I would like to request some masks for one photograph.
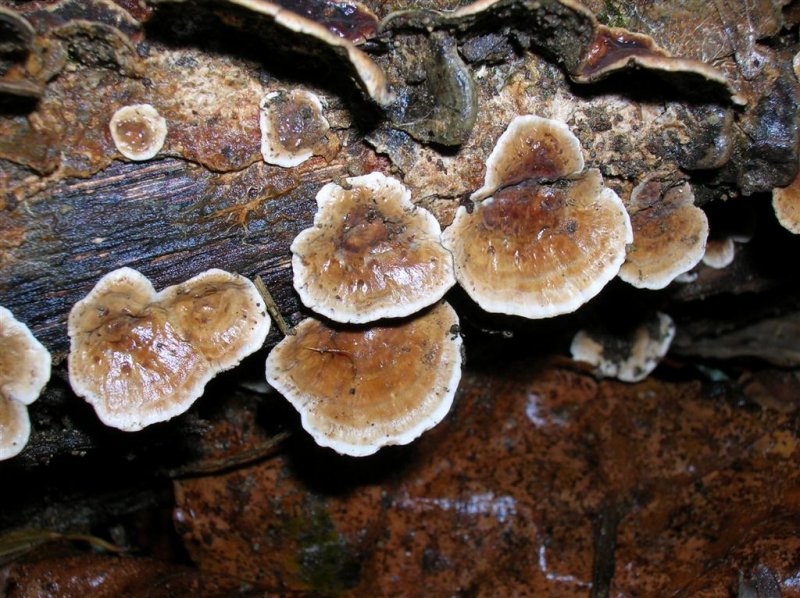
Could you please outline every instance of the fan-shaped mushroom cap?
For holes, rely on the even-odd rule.
[[[0,395],[0,460],[8,459],[15,456],[21,452],[27,443],[29,438],[31,429],[27,406],[20,402],[9,399],[5,395]]]
[[[24,447],[30,434],[30,423],[26,407],[37,399],[50,377],[51,365],[51,356],[45,347],[36,339],[25,325],[15,319],[9,310],[0,306],[0,461],[17,455]]]
[[[726,267],[731,264],[735,256],[735,244],[733,238],[729,237],[714,239],[709,239],[706,244],[705,252],[701,261],[706,265],[715,269],[721,269]]]
[[[323,106],[316,94],[303,90],[270,92],[260,102],[261,153],[266,163],[287,167],[297,166],[312,157],[316,152],[316,148],[324,143],[330,127],[328,122],[323,115]]]
[[[543,318],[571,312],[596,295],[617,273],[625,257],[625,245],[631,241],[630,221],[621,200],[611,189],[605,188],[599,170],[589,170],[582,178],[550,185],[529,181],[501,189],[490,198],[478,204],[471,213],[460,207],[451,226],[444,231],[441,242],[453,253],[457,279],[472,298],[485,310],[534,318]]]
[[[655,289],[664,288],[678,276],[694,267],[703,257],[709,230],[707,218],[703,210],[694,205],[694,196],[688,182],[677,185],[654,177],[638,185],[633,191],[628,209],[633,229],[633,242],[628,248],[627,257],[619,272],[620,278],[638,288]]]
[[[800,174],[786,187],[773,189],[773,209],[780,224],[789,231],[795,234],[800,234]]]
[[[243,277],[220,270],[212,269],[184,282],[157,293],[147,278],[132,268],[122,268],[104,276],[86,298],[78,302],[69,314],[68,330],[71,341],[69,360],[70,381],[74,391],[92,405],[103,423],[128,431],[135,431],[153,423],[167,420],[187,410],[202,393],[205,384],[219,372],[231,368],[263,344],[270,326],[263,302],[254,285]]]
[[[25,325],[15,319],[9,310],[0,306],[0,395],[27,406],[36,400],[49,379],[51,368],[51,356],[45,347],[36,339]]]
[[[600,334],[581,330],[575,336],[571,345],[571,355],[574,360],[586,362],[594,366],[596,374],[603,377],[613,377],[625,382],[638,382],[647,377],[655,368],[668,351],[675,334],[675,326],[673,321],[667,314],[657,313],[654,318],[643,323],[628,337],[620,338],[607,334]]]
[[[576,175],[583,171],[584,165],[580,142],[564,123],[556,120],[543,118],[533,115],[522,115],[514,118],[498,140],[488,159],[484,185],[470,197],[475,201],[486,198],[499,188],[527,180],[544,181],[551,181]]]
[[[363,323],[383,318],[404,317],[438,301],[455,283],[451,254],[440,243],[441,231],[438,222],[427,210],[414,206],[410,200],[410,191],[395,179],[376,172],[367,175],[346,179],[346,189],[330,182],[317,193],[318,210],[312,227],[301,232],[292,243],[294,285],[304,304],[318,313],[339,322]]]
[[[150,159],[156,156],[163,146],[167,133],[167,124],[154,107],[148,104],[137,104],[123,107],[116,111],[110,120],[109,127],[113,141],[118,151],[130,160],[141,161]]]
[[[288,336],[275,347],[268,357],[266,367],[267,381],[290,401],[301,414],[303,426],[319,444],[351,456],[367,456],[385,445],[407,444],[441,421],[450,409],[461,374],[461,343],[456,312],[446,303],[442,303],[412,319],[388,325],[368,327],[333,327],[314,319],[306,319],[296,326],[296,336]]]

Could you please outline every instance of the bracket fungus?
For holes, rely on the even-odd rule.
[[[322,47],[324,53],[330,53],[342,58],[349,67],[355,79],[370,98],[380,106],[387,106],[395,100],[383,72],[373,60],[353,43],[372,35],[377,28],[377,19],[361,5],[352,4],[349,11],[343,11],[333,3],[320,7],[314,2],[275,2],[267,0],[227,0],[226,5],[239,7],[249,12],[249,16],[260,15],[268,19],[281,31],[305,38],[301,44],[294,43],[291,47]]]
[[[485,184],[473,197],[491,196],[475,204],[471,212],[461,205],[453,222],[442,234],[442,243],[454,256],[456,279],[484,310],[538,319],[571,312],[596,295],[617,273],[625,257],[625,246],[632,240],[630,222],[621,200],[612,189],[604,187],[599,170],[589,170],[580,174],[583,164],[579,142],[564,125],[548,119],[528,115],[515,118],[500,138],[487,163],[487,172]]]
[[[732,237],[727,236],[722,238],[710,239],[707,241],[704,254],[702,260],[703,264],[711,268],[718,269],[725,268],[733,262],[735,255],[735,243]]]
[[[694,195],[688,182],[675,185],[673,181],[654,176],[634,187],[628,207],[633,229],[633,241],[629,247],[626,260],[619,272],[619,277],[637,288],[654,289],[663,289],[678,276],[692,269],[703,257],[709,232],[708,220],[704,211],[694,205]]]
[[[440,422],[450,409],[461,375],[461,338],[458,332],[458,318],[452,307],[443,302],[411,319],[377,326],[363,327],[333,326],[311,318],[302,321],[296,328],[296,335],[288,336],[271,351],[266,363],[267,381],[300,411],[303,426],[318,444],[350,456],[371,455],[384,446],[407,444]]]
[[[121,268],[104,276],[87,296],[75,305],[69,314],[68,331],[70,337],[69,374],[73,390],[92,405],[103,423],[127,431],[135,431],[185,412],[202,393],[205,386],[218,372],[232,368],[264,344],[270,325],[263,301],[253,283],[241,276],[217,269],[210,269],[180,284],[168,287],[157,293],[147,278],[132,268]]]
[[[450,12],[442,12],[428,9],[400,11],[388,15],[381,24],[382,29],[395,31],[403,29],[428,30],[445,29],[458,34],[465,45],[472,39],[498,30],[524,48],[534,47],[543,50],[564,66],[572,80],[579,83],[589,83],[602,79],[615,72],[634,66],[656,71],[681,83],[689,83],[684,88],[694,89],[698,80],[713,92],[735,103],[745,103],[728,80],[720,71],[700,61],[674,57],[655,43],[649,36],[631,32],[621,28],[610,28],[600,24],[590,10],[575,0],[542,0],[535,2],[524,0],[478,0]]]
[[[323,115],[323,106],[316,94],[303,90],[270,92],[260,101],[261,152],[265,163],[286,167],[297,166],[315,155],[324,152],[330,127],[328,122]]]
[[[303,231],[296,237],[291,246],[295,288],[306,306],[337,322],[364,323],[383,318],[404,317],[436,302],[455,284],[451,254],[441,245],[441,230],[435,217],[425,209],[415,206],[410,200],[410,191],[397,180],[376,171],[367,175],[345,179],[345,188],[330,182],[317,193],[318,210],[314,220],[314,226]]]
[[[637,382],[646,378],[655,368],[668,351],[677,330],[671,317],[663,313],[656,313],[655,316],[638,325],[632,333],[627,335],[618,335],[607,332],[581,330],[574,336],[570,349],[572,358],[577,361],[586,362],[594,366],[596,375],[603,377],[613,377],[625,382]]]
[[[772,193],[772,203],[775,214],[778,221],[783,227],[794,234],[800,234],[800,173],[788,186],[775,188]]]
[[[30,435],[30,422],[26,407],[37,399],[50,377],[51,363],[50,353],[32,334],[26,326],[14,318],[10,311],[0,306],[0,460],[11,458],[19,453],[24,447]]]
[[[148,160],[156,156],[163,146],[167,133],[167,122],[151,104],[136,104],[122,107],[115,112],[109,123],[109,127],[112,138],[117,149],[122,155],[131,160],[140,161]]]

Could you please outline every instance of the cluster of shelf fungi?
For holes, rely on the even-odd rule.
[[[214,268],[157,292],[146,276],[128,266],[107,273],[67,317],[69,381],[74,393],[88,402],[105,425],[132,432],[187,412],[213,377],[263,348],[273,320],[285,336],[266,357],[266,381],[299,411],[303,427],[318,444],[348,456],[368,456],[388,445],[408,444],[446,418],[458,389],[464,357],[459,316],[446,297],[457,284],[482,311],[535,320],[562,316],[579,310],[617,277],[636,288],[654,290],[691,281],[696,267],[727,268],[747,234],[709,238],[709,221],[685,176],[658,171],[635,184],[625,200],[606,183],[599,169],[585,167],[586,148],[562,120],[521,113],[506,122],[485,163],[484,183],[463,198],[446,228],[396,175],[382,169],[329,182],[318,188],[313,226],[301,232],[290,246],[293,288],[312,316],[289,327],[262,282]],[[380,21],[296,13],[282,4],[257,0],[232,0],[213,4],[231,11],[222,18],[246,29],[241,19],[252,12],[283,36],[310,47],[312,55],[334,56],[380,113],[387,129],[401,131],[423,146],[458,149],[469,137],[479,106],[469,71],[459,56],[487,51],[482,44],[487,30],[501,26],[513,43],[554,56],[574,83],[592,83],[629,67],[659,72],[682,93],[701,87],[713,103],[744,108],[748,100],[721,71],[697,61],[672,56],[646,36],[599,24],[592,12],[573,0],[530,2],[505,0],[479,1],[450,12],[430,10],[399,11]],[[258,101],[261,157],[266,164],[292,170],[317,156],[329,161],[342,147],[326,115],[326,103],[308,90],[281,86]],[[0,310],[0,460],[20,454],[31,432],[27,409],[49,381],[52,356],[6,308]],[[579,331],[571,341],[571,358],[590,364],[595,375],[634,383],[647,378],[670,349],[677,327],[668,314],[655,310],[621,336],[593,329]],[[120,156],[136,163],[162,157],[171,122],[148,103],[123,105],[105,125]],[[792,233],[800,234],[800,183],[795,166],[774,176],[773,205],[778,222]],[[28,60],[3,71],[0,92],[35,100],[44,96],[51,73]],[[436,61],[409,66],[391,53],[369,54],[369,39],[423,39],[421,54]],[[53,56],[34,44],[34,30],[12,9],[1,9],[0,18],[26,52],[52,68]],[[739,177],[746,160],[734,152],[733,180]],[[425,70],[424,85],[410,84],[416,70]],[[493,38],[494,51],[502,54],[505,42]],[[699,168],[725,170],[713,161]]]

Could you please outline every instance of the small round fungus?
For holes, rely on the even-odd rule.
[[[126,158],[137,161],[148,160],[156,156],[163,146],[167,133],[167,124],[154,107],[148,104],[138,104],[123,107],[116,111],[112,117],[109,126],[112,138],[118,151]]]
[[[411,202],[409,190],[395,179],[375,172],[367,175],[346,179],[346,188],[332,183],[325,185],[317,195],[318,210],[312,227],[301,232],[291,245],[295,288],[306,306],[337,322],[364,323],[383,318],[404,317],[438,301],[455,283],[451,254],[441,245],[441,231],[435,216]]]
[[[688,183],[677,184],[653,176],[634,188],[628,208],[633,229],[633,243],[628,247],[626,260],[619,272],[619,277],[637,288],[656,289],[664,288],[678,276],[694,267],[703,257],[709,230],[708,221],[704,211],[694,205],[694,196]]]
[[[306,319],[296,326],[296,336],[288,336],[275,347],[266,361],[266,380],[300,411],[303,426],[319,445],[329,447],[342,454],[357,456],[371,455],[385,445],[407,444],[440,422],[450,409],[461,374],[461,343],[456,312],[446,303],[441,303],[411,319],[382,326],[362,327],[331,326],[315,319]]]
[[[571,346],[571,355],[574,360],[588,363],[594,366],[596,375],[603,377],[613,377],[625,382],[637,382],[646,378],[655,368],[668,351],[676,332],[673,320],[666,314],[656,313],[654,317],[642,323],[629,335],[620,336],[606,332],[581,330],[574,337]]]
[[[24,448],[30,433],[30,424],[26,407],[37,399],[50,377],[51,357],[46,348],[36,339],[25,325],[15,319],[7,309],[0,307],[0,460],[7,459],[16,455]]]
[[[735,255],[735,244],[733,238],[729,237],[714,239],[709,239],[706,244],[705,251],[702,261],[705,265],[715,269],[721,269],[726,267],[733,262]]]
[[[514,118],[498,140],[488,159],[484,185],[470,197],[474,201],[484,199],[502,187],[512,185],[526,180],[543,181],[551,181],[576,175],[583,171],[584,165],[580,142],[564,123],[556,120],[542,118],[534,115],[522,115]]]
[[[787,187],[773,189],[773,209],[780,224],[786,229],[794,234],[800,234],[800,173]]]
[[[271,92],[260,101],[261,152],[265,163],[286,167],[297,166],[325,149],[329,124],[323,115],[323,106],[316,94],[303,90]]]
[[[229,369],[262,346],[270,327],[264,304],[254,285],[246,278],[217,269],[211,269],[181,284],[169,287],[157,293],[147,278],[134,269],[122,268],[105,275],[87,296],[73,307],[69,315],[68,330],[71,341],[69,360],[70,381],[74,391],[92,405],[104,424],[128,431],[135,431],[154,423],[167,420],[186,411],[202,393],[206,383],[221,371]]]
[[[486,311],[517,315],[533,319],[549,317],[571,312],[596,295],[617,273],[625,257],[625,245],[631,241],[630,222],[621,200],[612,190],[604,187],[599,170],[588,170],[580,179],[562,180],[551,186],[529,181],[500,189],[490,198],[476,205],[471,214],[463,206],[459,208],[452,224],[442,235],[443,245],[453,253],[457,280],[472,298]]]

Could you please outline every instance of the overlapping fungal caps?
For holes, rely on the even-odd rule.
[[[12,9],[0,6],[0,94],[6,94],[28,98],[40,98],[44,92],[44,83],[37,80],[28,73],[24,63],[33,49],[33,44],[36,33],[34,29],[27,20]]]
[[[286,167],[297,166],[313,156],[324,152],[327,144],[327,136],[330,126],[323,114],[323,106],[316,94],[303,90],[283,90],[269,93],[260,101],[261,152],[265,163]]]
[[[221,7],[237,7],[246,11],[243,16],[226,11],[220,11],[222,17],[233,24],[254,28],[263,31],[272,41],[308,52],[338,56],[347,67],[351,75],[372,100],[383,107],[389,105],[394,99],[383,72],[368,55],[355,45],[374,35],[377,28],[377,18],[364,6],[356,2],[350,2],[345,5],[327,0],[276,1],[260,0],[220,0],[210,4]],[[259,16],[266,20],[267,27],[253,16]]]
[[[461,374],[461,343],[456,312],[446,303],[442,302],[414,318],[364,327],[332,326],[314,319],[303,320],[297,327],[295,336],[288,336],[275,347],[267,359],[266,374],[269,384],[286,397],[301,414],[302,424],[320,446],[329,447],[342,454],[357,456],[370,455],[384,446],[407,444],[440,422],[450,409]]]
[[[694,196],[689,183],[676,183],[672,180],[655,175],[639,184],[632,192],[628,208],[633,229],[633,241],[628,248],[626,259],[619,272],[620,278],[638,288],[653,289],[664,288],[677,277],[693,268],[703,257],[709,232],[708,220],[703,210],[694,205]]]
[[[344,187],[331,183],[324,186],[317,195],[318,210],[312,227],[301,232],[291,245],[294,286],[306,306],[334,321],[348,323],[364,323],[382,319],[408,316],[440,300],[455,283],[451,254],[441,245],[441,230],[434,216],[411,202],[409,190],[396,179],[376,172],[367,175],[345,179]]]
[[[217,269],[208,270],[181,284],[168,287],[157,293],[147,278],[132,268],[121,268],[104,276],[87,296],[73,307],[68,318],[68,332],[70,337],[69,374],[73,390],[92,405],[103,423],[127,431],[135,431],[154,423],[167,420],[186,411],[202,393],[206,383],[219,372],[231,368],[264,344],[270,325],[263,301],[254,285],[246,278]]]
[[[492,31],[502,32],[502,36],[511,37],[520,46],[542,49],[563,64],[572,79],[579,83],[594,82],[622,69],[635,66],[656,71],[691,89],[699,83],[701,87],[737,103],[742,102],[725,76],[714,68],[696,60],[676,58],[660,47],[648,36],[599,24],[591,11],[575,0],[479,0],[451,12],[441,12],[433,10],[414,10],[391,13],[381,24],[383,29],[394,31],[405,29],[427,30],[446,29],[460,36],[463,45],[469,46],[471,40]]]
[[[704,254],[702,260],[703,264],[711,268],[718,269],[725,268],[733,262],[735,255],[735,243],[732,237],[727,236],[719,238],[707,240]]]
[[[517,315],[533,319],[549,317],[571,312],[596,295],[617,273],[625,257],[625,246],[632,241],[630,221],[620,198],[604,185],[599,170],[589,170],[582,173],[583,161],[579,142],[563,123],[530,115],[515,118],[500,138],[488,160],[485,184],[472,196],[477,199],[488,197],[477,203],[471,211],[463,206],[459,208],[452,224],[442,234],[442,243],[453,253],[457,281],[485,311]]]
[[[136,104],[122,107],[115,112],[109,123],[109,129],[116,148],[122,155],[131,160],[140,161],[148,160],[156,156],[163,146],[167,133],[167,122],[151,104]]]
[[[591,331],[580,330],[573,339],[570,350],[573,359],[591,364],[594,368],[596,375],[603,377],[613,377],[625,382],[637,382],[646,378],[655,368],[668,351],[676,332],[674,322],[667,314],[657,313],[651,318],[647,319],[636,327],[630,334],[619,335],[608,331],[596,330]]]
[[[8,309],[0,307],[0,460],[8,459],[18,454],[27,443],[31,429],[27,406],[36,400],[50,377],[51,357],[46,348],[36,339],[25,325],[15,319]]]

